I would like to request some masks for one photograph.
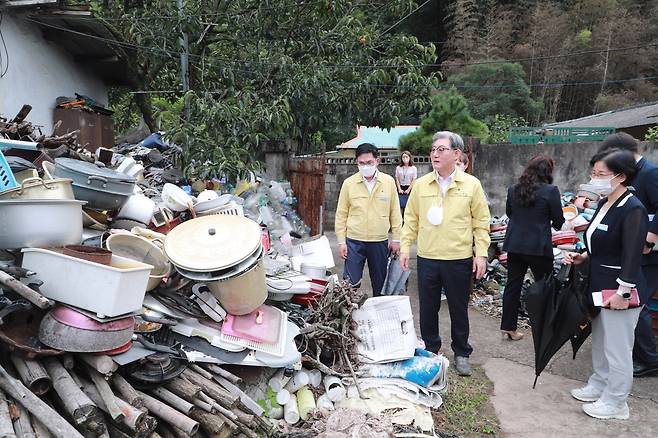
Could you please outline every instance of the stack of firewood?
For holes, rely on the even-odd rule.
[[[56,148],[60,146],[65,145],[75,148],[75,144],[79,131],[77,130],[57,137],[54,133],[62,123],[58,121],[53,130],[53,134],[49,136],[44,135],[39,128],[34,126],[31,122],[25,120],[32,109],[31,105],[24,105],[15,117],[9,120],[0,116],[0,136],[8,139],[34,142],[39,143],[46,148]]]
[[[226,437],[242,435],[252,438],[271,434],[271,424],[262,418],[263,410],[237,386],[242,379],[215,365],[191,365],[178,377],[160,386],[139,391],[116,371],[118,367],[109,356],[80,354],[29,360],[12,354],[8,363],[0,367],[0,436],[73,437]]]

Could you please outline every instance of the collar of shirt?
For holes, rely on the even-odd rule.
[[[362,174],[362,178],[364,183],[370,194],[372,194],[372,192],[378,180],[379,174],[378,170],[377,170],[374,175],[373,177],[369,182]]]
[[[447,177],[445,178],[441,177],[437,171],[435,171],[436,179],[436,180],[440,187],[442,192],[445,193],[453,180],[455,177],[457,173],[457,168],[455,167],[454,171]]]

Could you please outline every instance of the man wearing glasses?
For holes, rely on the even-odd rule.
[[[490,241],[489,234],[490,215],[484,192],[479,180],[457,168],[456,163],[465,147],[460,135],[447,131],[441,131],[434,134],[430,157],[434,171],[418,179],[410,195],[405,213],[402,232],[400,264],[403,270],[408,270],[410,250],[413,243],[417,242],[417,262],[421,334],[427,350],[437,353],[441,346],[438,323],[438,314],[441,302],[441,290],[444,289],[448,304],[451,322],[451,347],[455,355],[455,368],[459,375],[470,376],[471,370],[468,358],[473,350],[468,341],[469,332],[468,307],[472,275],[478,280],[484,275]]]
[[[386,276],[389,250],[397,255],[400,248],[400,232],[402,221],[396,184],[394,178],[377,170],[379,162],[377,147],[368,143],[363,143],[356,148],[356,160],[359,171],[345,180],[340,191],[335,219],[335,230],[339,246],[340,255],[345,261],[344,278],[349,280],[352,285],[358,285],[362,279],[364,264],[367,260],[374,296],[380,295]],[[389,244],[389,229],[392,233],[392,240]]]

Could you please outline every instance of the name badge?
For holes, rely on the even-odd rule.
[[[600,224],[598,225],[597,225],[596,229],[607,232],[608,230],[608,225],[606,224]]]

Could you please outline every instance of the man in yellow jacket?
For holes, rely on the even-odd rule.
[[[444,290],[448,303],[451,322],[451,347],[455,355],[455,367],[459,375],[470,375],[471,371],[468,359],[473,349],[468,342],[469,332],[468,307],[472,275],[478,280],[484,275],[490,241],[489,234],[490,215],[484,192],[479,180],[455,166],[465,146],[460,135],[447,131],[441,131],[434,135],[430,157],[434,171],[418,179],[412,191],[406,208],[402,233],[400,262],[403,270],[409,270],[409,256],[412,244],[417,241],[417,262],[421,335],[429,351],[437,352],[441,347],[441,339],[438,326],[438,313],[441,302],[441,291]]]
[[[360,172],[349,177],[344,181],[340,191],[335,219],[335,230],[338,241],[340,254],[345,261],[344,278],[350,280],[351,284],[356,285],[361,281],[364,265],[367,260],[374,296],[380,295],[386,275],[389,250],[398,254],[400,246],[400,232],[402,221],[396,183],[392,177],[376,170],[379,163],[377,147],[368,143],[363,143],[356,148],[356,161]],[[392,240],[389,244],[389,231],[392,231]]]

